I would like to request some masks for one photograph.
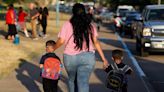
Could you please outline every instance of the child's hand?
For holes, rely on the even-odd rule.
[[[108,61],[105,59],[103,61],[103,69],[106,69],[109,65]]]

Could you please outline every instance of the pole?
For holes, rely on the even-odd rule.
[[[59,2],[60,1],[56,0],[56,25],[58,28],[59,24]]]
[[[161,0],[158,0],[158,5],[161,5]]]

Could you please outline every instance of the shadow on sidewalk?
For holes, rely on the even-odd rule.
[[[17,74],[16,77],[22,84],[24,86],[28,89],[29,92],[41,92],[41,90],[40,90],[38,85],[37,85],[35,81],[39,82],[40,84],[41,82],[41,80],[39,76],[40,71],[39,73],[40,70],[39,67],[29,62],[24,59],[20,59],[21,63],[19,64],[19,68],[15,70]]]
[[[38,84],[42,84],[42,81],[40,75],[40,69],[37,65],[33,64],[28,61],[24,59],[20,59],[21,63],[20,62],[19,67],[20,68],[16,69],[15,70],[17,74],[16,77],[22,84],[24,86],[27,88],[28,92],[41,92],[40,88]],[[59,92],[62,92],[60,88],[58,88],[59,90]]]
[[[7,36],[7,32],[3,30],[0,30],[0,35],[2,35],[5,39]]]
[[[93,71],[95,75],[96,73],[97,78],[102,82],[100,83],[96,83],[90,84],[90,92],[110,92],[110,91],[107,87],[106,89],[105,83],[106,77],[106,73],[102,70],[104,69],[97,69],[99,68],[96,69]]]

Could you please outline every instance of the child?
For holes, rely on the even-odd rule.
[[[16,24],[15,26],[16,22],[16,18],[14,9],[14,5],[12,4],[10,4],[6,14],[6,18],[5,16],[6,20],[6,24],[8,25],[8,32],[7,39],[13,41],[15,38],[16,33],[17,35]]]
[[[18,17],[18,21],[20,29],[23,30],[26,37],[29,37],[26,26],[25,22],[25,18],[28,14],[24,12],[22,7],[19,7]]]
[[[62,65],[60,65],[61,63],[59,57],[55,55],[53,46],[56,44],[53,40],[50,40],[46,42],[46,54],[42,56],[41,60],[40,61],[40,68],[42,69],[42,73],[41,74],[42,78],[43,88],[44,92],[57,92],[57,88],[59,77],[59,73],[61,69],[60,66]],[[56,71],[58,72],[55,72]]]
[[[132,73],[132,69],[127,65],[122,62],[123,58],[123,52],[120,50],[113,50],[112,53],[112,60],[114,61],[113,64],[112,64],[107,68],[104,70],[108,73],[109,73],[116,68],[113,67],[115,67],[119,69],[117,70],[122,69],[123,72],[123,69],[127,68],[126,69],[124,73],[125,74],[123,78],[122,85],[119,91],[117,92],[127,92],[127,76],[125,76]],[[128,67],[125,67],[126,66]]]

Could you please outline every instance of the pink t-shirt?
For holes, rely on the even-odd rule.
[[[78,48],[78,50],[74,48],[76,45],[74,42],[73,29],[72,25],[69,21],[65,23],[62,28],[58,35],[58,37],[64,39],[65,41],[65,45],[64,54],[73,55],[74,55],[84,52],[88,51],[86,44],[86,42],[83,43],[83,47],[82,50],[79,50]],[[89,47],[89,51],[94,52],[95,52],[94,46],[92,40],[90,39]],[[96,30],[96,28],[93,24],[93,36],[96,37],[98,36],[98,34]]]

